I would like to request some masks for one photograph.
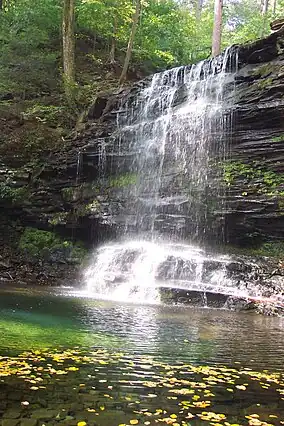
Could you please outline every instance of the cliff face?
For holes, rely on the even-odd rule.
[[[226,95],[231,102],[233,97],[232,125],[231,134],[226,134],[228,147],[227,158],[222,165],[222,184],[226,192],[226,201],[221,214],[225,219],[226,239],[228,243],[244,246],[254,246],[266,241],[284,238],[284,35],[283,29],[266,39],[250,44],[238,47],[238,69]],[[135,102],[138,90],[146,83],[143,81],[129,89],[118,92],[109,98],[104,96],[97,98],[90,110],[85,128],[76,139],[76,143],[81,146],[81,156],[82,162],[81,177],[83,181],[99,178],[102,141],[104,145],[104,160],[106,164],[106,176],[110,177],[119,171],[121,178],[121,185],[113,185],[107,196],[103,197],[99,203],[104,205],[106,222],[115,228],[119,223],[119,218],[123,204],[123,182],[131,185],[131,177],[127,176],[128,164],[131,158],[118,158],[115,154],[115,144],[113,135],[116,129],[116,111],[123,105],[131,105]],[[176,104],[184,102],[182,86],[175,99]],[[217,216],[221,213],[213,212]]]
[[[273,239],[283,239],[284,235],[284,103],[284,39],[283,30],[250,46],[244,46],[239,49],[240,68],[235,78],[235,108],[230,158],[224,168],[224,179],[227,186],[227,206],[226,217],[228,240],[233,243],[250,244]]]
[[[45,157],[42,153],[40,162],[25,161],[19,151],[1,149],[0,178],[0,204],[2,211],[2,237],[1,246],[17,245],[17,239],[26,227],[33,227],[54,232],[64,238],[83,241],[88,247],[115,236],[120,224],[127,193],[126,188],[133,183],[134,176],[129,173],[131,158],[114,153],[116,122],[116,114],[121,105],[130,105],[135,102],[139,89],[145,86],[147,79],[129,87],[97,96],[86,117],[64,144],[58,145]],[[228,96],[234,99],[232,134],[228,136],[230,140],[230,153],[222,165],[222,184],[226,191],[226,201],[222,212],[214,212],[216,216],[220,215],[225,219],[226,239],[230,244],[252,246],[284,237],[284,34],[283,29],[265,39],[238,48],[238,69]],[[183,102],[182,86],[175,103]],[[101,174],[102,160],[105,165],[103,178]],[[11,243],[11,235],[16,235]]]

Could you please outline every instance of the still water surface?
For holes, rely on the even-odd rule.
[[[50,360],[48,354],[64,354],[61,366],[65,366],[66,351],[70,351],[68,361],[70,368],[71,352],[76,351],[78,371],[56,379],[56,389],[61,389],[55,401],[50,398],[49,387],[54,385],[53,372],[45,379],[49,384],[33,392],[27,388],[27,379],[21,382],[13,376],[4,377],[2,387],[3,397],[9,399],[9,391],[15,387],[22,392],[16,400],[2,408],[2,415],[19,407],[23,397],[30,402],[29,411],[21,412],[21,419],[31,419],[32,413],[42,409],[58,411],[57,420],[47,419],[38,424],[52,425],[60,423],[74,425],[85,415],[87,424],[114,426],[138,419],[139,424],[178,424],[185,425],[226,424],[261,425],[270,424],[279,426],[284,419],[284,386],[283,382],[284,364],[284,319],[230,311],[181,307],[130,305],[98,301],[85,297],[73,297],[69,289],[2,289],[0,295],[0,356],[6,362],[17,359],[24,350],[32,354],[28,360],[32,369],[35,363],[58,362],[58,355]],[[215,418],[202,419],[202,412],[222,412],[226,414],[226,419]],[[208,408],[200,403],[208,390],[206,386],[211,390],[211,401]],[[252,370],[258,374],[274,374],[274,376],[259,378],[243,375]],[[197,395],[195,400],[190,399],[191,390],[197,386]],[[37,402],[39,391],[43,393],[44,406]],[[259,423],[248,416],[258,414]],[[42,351],[46,351],[44,358],[36,359]],[[189,421],[186,416],[190,412],[194,417]],[[215,381],[209,378],[213,375],[221,378]],[[198,367],[213,369],[197,371]],[[204,379],[207,385],[193,385],[193,383],[204,383]],[[82,387],[86,395],[81,400]],[[155,412],[162,409],[167,413]],[[116,387],[116,395],[111,394]],[[82,362],[82,356],[88,357]],[[145,410],[151,414],[144,415]]]

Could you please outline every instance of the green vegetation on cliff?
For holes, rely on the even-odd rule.
[[[19,249],[23,252],[30,256],[49,258],[56,255],[61,257],[62,255],[70,261],[82,261],[86,254],[86,250],[81,246],[65,240],[61,239],[59,236],[52,232],[27,227],[22,234],[19,243]]]
[[[224,164],[224,170],[223,177],[225,184],[229,187],[236,185],[241,181],[244,181],[243,186],[245,190],[242,195],[248,195],[249,192],[273,196],[278,195],[284,195],[284,174],[270,170],[257,161],[250,163],[246,163],[238,161],[229,161]]]

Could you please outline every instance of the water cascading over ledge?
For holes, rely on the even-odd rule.
[[[222,208],[224,188],[220,181],[220,165],[230,150],[230,137],[234,106],[224,102],[224,92],[234,91],[234,75],[238,62],[236,49],[228,49],[223,56],[188,67],[181,67],[155,74],[146,86],[142,87],[135,97],[122,101],[116,114],[117,128],[108,140],[102,138],[99,149],[99,160],[102,176],[111,171],[106,169],[112,163],[107,157],[114,158],[113,170],[118,174],[125,172],[133,179],[124,190],[125,203],[120,213],[120,234],[116,242],[102,246],[94,254],[94,258],[85,275],[89,291],[100,297],[143,302],[157,302],[160,298],[160,288],[172,288],[204,293],[208,292],[235,295],[240,289],[235,287],[225,271],[228,258],[208,255],[203,248],[223,238]],[[219,210],[220,215],[212,214]]]

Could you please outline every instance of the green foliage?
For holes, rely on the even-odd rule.
[[[69,212],[59,212],[54,214],[53,214],[51,218],[49,218],[48,223],[54,226],[60,225],[61,224],[65,224],[68,217]]]
[[[188,11],[178,5],[178,3],[172,0],[166,0],[162,2],[158,2],[154,0],[149,0],[144,9],[140,25],[138,29],[137,37],[137,41],[134,48],[134,57],[139,61],[151,61],[155,68],[161,68],[191,62],[192,51],[195,47],[195,18]]]
[[[231,161],[233,162],[228,162],[223,165],[223,179],[226,185],[229,187],[237,183],[237,181],[242,180],[246,182],[247,189],[271,196],[282,195],[283,191],[280,189],[283,184],[284,186],[284,174],[275,172],[267,169],[257,162],[253,162],[252,164],[239,162],[237,161]],[[244,195],[248,195],[247,190],[241,194]]]
[[[57,67],[56,65],[58,53],[53,49],[53,44],[58,42],[61,17],[61,9],[59,0],[18,0],[15,7],[10,8],[1,14],[0,21],[0,95],[5,94],[10,92],[15,93],[19,96],[25,98],[27,93],[29,97],[56,87],[56,81]]]
[[[53,232],[45,231],[34,228],[26,227],[21,237],[19,243],[19,249],[29,255],[39,258],[49,256],[57,252],[63,252],[72,259],[78,259],[82,260],[86,253],[86,250],[82,246],[73,243],[69,241],[63,240]]]
[[[260,247],[254,248],[248,248],[238,249],[238,252],[241,253],[249,255],[273,257],[279,258],[283,258],[284,256],[284,241],[275,241],[273,242],[269,242],[263,243]]]
[[[61,34],[62,0],[18,0],[9,4],[0,15],[0,97],[11,93],[21,98],[34,97],[59,89],[61,66]],[[132,66],[138,66],[148,72],[177,65],[193,63],[210,56],[214,9],[213,0],[204,1],[202,12],[198,18],[192,2],[169,0],[146,0],[143,5],[137,33],[134,41],[133,60]],[[93,63],[92,73],[107,64],[109,60],[111,44],[115,40],[115,62],[121,65],[127,46],[134,7],[133,0],[76,0],[76,31],[77,45],[83,41],[89,45],[80,52],[80,56]],[[269,33],[269,23],[272,19],[271,8],[264,20],[258,3],[252,0],[228,1],[224,7],[222,44],[224,48],[233,43],[241,43],[253,40]],[[44,110],[38,104],[36,110],[27,113],[48,121],[56,111]],[[277,16],[280,15],[283,0],[278,0]],[[76,99],[79,91],[77,85],[74,89]],[[99,54],[103,50],[105,55]]]
[[[282,258],[284,257],[284,241],[277,241],[273,242],[267,242],[263,244],[257,249],[254,250],[255,253],[264,256],[269,256],[273,257]]]
[[[102,37],[107,40],[114,36],[116,40],[126,42],[128,38],[128,27],[131,21],[134,10],[133,3],[128,0],[83,0],[77,3],[77,21],[79,28],[84,29],[91,30],[94,34],[98,34]]]
[[[21,203],[28,195],[29,194],[29,190],[27,186],[20,187],[16,187],[10,186],[11,185],[7,182],[1,182],[0,185],[0,201],[9,201],[15,204]]]
[[[269,23],[272,17],[270,11],[264,19],[261,13],[259,4],[255,1],[247,0],[243,0],[240,2],[230,2],[224,10],[226,18],[225,19],[226,23],[225,24],[223,38],[226,44],[244,43],[248,41],[252,41],[256,39],[269,34],[270,32]]]
[[[33,103],[32,106],[28,107],[22,114],[25,119],[34,119],[41,123],[46,123],[50,125],[58,124],[60,120],[63,121],[66,113],[64,106],[46,105],[37,103]]]
[[[49,250],[53,249],[59,245],[63,245],[64,247],[65,242],[62,242],[54,233],[33,228],[26,228],[20,239],[19,246],[20,250],[26,251],[30,254],[37,255],[41,253],[45,250]],[[67,246],[70,243],[66,242]]]

